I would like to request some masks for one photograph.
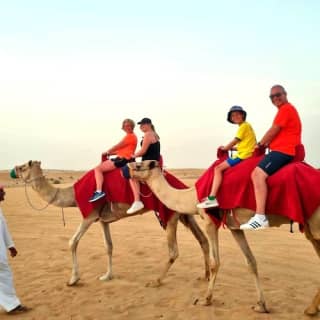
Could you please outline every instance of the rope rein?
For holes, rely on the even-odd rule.
[[[141,196],[145,198],[151,197],[153,193],[152,192],[151,190],[150,193],[146,195],[144,194],[140,191],[139,193],[140,195]]]
[[[58,193],[59,193],[60,189],[57,188],[55,193],[52,198],[44,207],[40,208],[35,207],[32,203],[27,190],[27,186],[32,182],[41,178],[45,178],[45,176],[43,175],[31,179],[29,180],[24,181],[25,183],[25,193],[27,200],[27,201],[31,208],[37,211],[42,211],[46,209],[49,205],[53,203],[56,198]],[[64,227],[65,227],[66,223],[65,222],[64,208],[62,207],[61,206],[62,214],[62,219]]]
[[[140,196],[146,198],[150,197],[154,194],[153,193],[151,190],[150,193],[145,195],[146,194],[143,194],[140,190],[139,192]],[[148,168],[144,169],[138,168],[140,169],[133,169],[133,171],[139,171],[139,172],[143,171],[147,171],[151,170]],[[158,165],[153,168],[159,167],[159,165]],[[163,171],[163,169],[160,170]]]

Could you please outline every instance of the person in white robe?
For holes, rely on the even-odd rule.
[[[14,286],[12,273],[8,261],[7,250],[9,250],[11,257],[15,257],[18,253],[16,249],[13,241],[7,226],[7,224],[1,208],[0,206],[0,306],[4,309],[9,313],[23,312],[28,310],[27,307],[22,305],[19,299],[16,294]],[[5,190],[4,192],[3,186],[0,186],[0,202],[4,200]]]

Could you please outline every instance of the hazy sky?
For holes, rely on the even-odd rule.
[[[243,106],[248,113],[247,119],[254,127],[258,140],[270,126],[276,110],[268,98],[270,86],[280,83],[287,89],[289,100],[297,107],[303,122],[303,140],[307,153],[307,161],[320,168],[319,138],[320,102],[320,1],[307,0],[259,1],[173,1],[128,1],[80,1],[33,1],[0,0],[0,144],[0,170],[7,169],[30,160],[41,160],[43,169],[89,169],[98,163],[101,154],[122,138],[121,121],[128,117],[137,121],[146,116],[152,119],[160,136],[165,163],[169,167],[207,167],[214,161],[217,147],[229,143],[238,128],[226,121],[227,110],[234,104]],[[137,126],[136,131],[139,138],[143,135]]]

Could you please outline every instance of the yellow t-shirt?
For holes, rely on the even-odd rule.
[[[254,151],[254,150],[256,143],[256,138],[254,130],[248,122],[244,122],[239,125],[239,128],[236,134],[236,138],[240,140],[238,144],[236,145],[237,149],[237,152],[233,158],[237,157],[241,159],[245,159],[251,157]]]

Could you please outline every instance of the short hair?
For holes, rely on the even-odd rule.
[[[286,90],[285,89],[282,85],[276,84],[278,85],[273,85],[271,88],[271,90],[275,88],[280,88],[283,92],[283,93],[287,94]]]
[[[122,129],[124,129],[124,127],[125,123],[129,123],[131,125],[132,129],[132,131],[135,127],[135,123],[132,119],[126,118],[128,119],[124,119],[122,123]]]

